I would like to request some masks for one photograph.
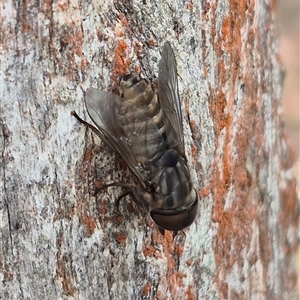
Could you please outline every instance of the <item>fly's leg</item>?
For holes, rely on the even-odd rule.
[[[75,117],[79,122],[83,124],[90,129],[98,136],[102,139],[102,135],[96,127],[83,120],[83,119],[79,117],[77,113],[73,110],[72,112],[71,110],[71,115]]]
[[[120,201],[124,198],[129,195],[134,201],[135,203],[135,197],[133,192],[132,191],[132,184],[124,183],[119,183],[113,182],[115,183],[106,184],[99,188],[95,191],[95,195],[99,193],[102,190],[112,186],[122,187],[123,188],[128,190],[122,194],[115,200],[115,204],[117,208],[118,212],[119,211],[119,207]]]
[[[132,191],[127,191],[129,192],[126,192],[121,195],[115,200],[115,204],[117,208],[118,212],[119,211],[119,207],[120,201],[124,198],[129,195],[131,197],[133,197],[134,196]]]
[[[107,188],[111,186],[117,186],[130,190],[124,193],[115,200],[115,202],[118,212],[119,210],[119,206],[120,200],[127,196],[128,195],[130,195],[134,202],[139,206],[138,202],[133,192],[132,191],[132,184],[124,183],[111,183],[109,184],[103,185],[102,187],[98,188],[94,191],[94,196],[98,196],[96,195],[102,190]],[[114,149],[114,148],[106,137],[94,126],[85,121],[81,118],[79,117],[77,113],[73,110],[72,112],[71,110],[71,115],[75,117],[78,121],[90,129],[105,143],[111,148]]]
[[[106,139],[100,131],[94,126],[80,118],[77,113],[73,110],[72,112],[71,110],[71,115],[75,117],[78,121],[90,129],[98,136],[107,144],[110,146]],[[94,197],[95,196],[102,190],[107,188],[111,186],[119,186],[128,189],[132,189],[132,185],[124,183],[111,183],[109,184],[103,185],[102,187],[95,189],[94,193]],[[119,207],[119,203],[121,199],[128,195],[134,196],[132,195],[134,194],[130,191],[123,194],[117,198],[116,203],[117,207]]]

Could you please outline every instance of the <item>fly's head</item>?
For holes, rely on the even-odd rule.
[[[155,223],[161,228],[166,230],[175,231],[175,232],[183,229],[191,224],[196,217],[198,210],[198,197],[196,192],[191,185],[189,172],[184,158],[178,155],[177,151],[169,148],[159,161],[158,172],[157,172],[154,180],[156,187],[154,193],[154,203],[159,205],[158,207],[154,207],[150,210],[150,214]]]

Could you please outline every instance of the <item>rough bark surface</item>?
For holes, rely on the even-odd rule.
[[[298,211],[296,184],[291,172],[292,158],[284,136],[281,114],[282,71],[273,23],[274,1],[166,1],[108,0],[68,1],[34,0],[20,1],[5,0],[1,4],[1,24],[0,149],[1,153],[0,186],[0,299],[297,299],[295,258]],[[130,182],[131,176],[125,164],[92,133],[70,116],[71,109],[88,119],[83,102],[84,91],[90,86],[115,91],[120,74],[137,71],[155,82],[162,46],[166,40],[171,43],[177,58],[180,92],[183,110],[186,151],[194,181],[201,200],[198,218],[190,228],[173,239],[169,232],[162,236],[147,214],[139,210],[129,198],[121,202],[118,212],[113,200],[123,192],[120,188],[111,187],[94,196],[94,191],[106,183],[114,181]]]

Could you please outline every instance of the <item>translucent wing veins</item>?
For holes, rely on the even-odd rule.
[[[159,65],[159,98],[161,105],[161,107],[165,115],[165,117],[170,124],[168,129],[172,138],[169,143],[171,148],[176,149],[181,155],[185,156],[184,149],[184,139],[183,135],[182,114],[179,95],[178,88],[177,72],[176,63],[175,57],[172,49],[169,43],[165,42],[163,50],[161,59]]]

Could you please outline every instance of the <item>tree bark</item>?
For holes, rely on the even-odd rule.
[[[281,97],[283,76],[274,26],[274,1],[158,1],[111,1],[18,1],[6,0],[1,3],[1,96],[0,119],[1,181],[0,224],[1,228],[0,265],[0,299],[297,299],[296,251],[299,208],[296,195],[296,183],[292,175],[293,159],[286,142],[282,121]],[[132,178],[124,162],[70,114],[71,109],[88,120],[83,101],[84,90],[92,86],[107,91],[116,91],[119,76],[126,72],[137,72],[155,82],[161,50],[165,41],[170,41],[177,59],[180,93],[183,110],[186,151],[195,186],[200,196],[199,216],[191,226],[173,240],[170,231],[162,236],[147,214],[136,207],[130,198],[123,200],[117,210],[113,200],[122,194],[122,188],[111,187],[95,194],[98,188],[110,182],[131,182]]]

